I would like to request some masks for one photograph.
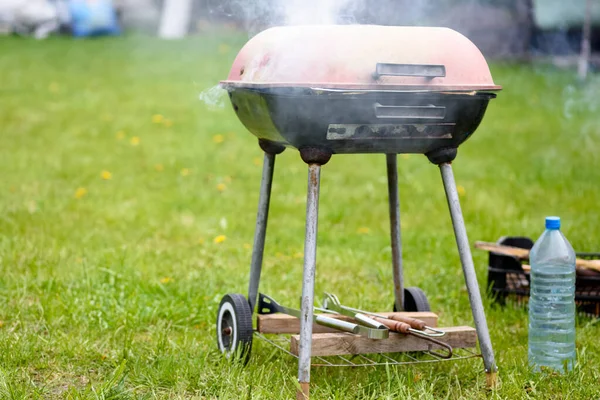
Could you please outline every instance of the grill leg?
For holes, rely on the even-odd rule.
[[[258,290],[261,272],[264,250],[267,224],[275,159],[276,155],[265,152],[264,156],[262,177],[260,189],[256,226],[252,256],[248,293],[248,300],[253,313],[257,300]]]
[[[463,217],[455,184],[452,168],[450,163],[443,163],[439,165],[450,211],[454,230],[468,293],[484,363],[485,370],[487,377],[487,382],[489,386],[494,386],[496,382],[496,374],[497,368],[495,364],[494,355],[482,302],[467,235]]]
[[[301,308],[300,334],[298,372],[298,379],[301,388],[297,393],[297,399],[308,399],[309,395],[309,390],[311,359],[311,350],[313,323],[314,290],[316,266],[316,249],[318,217],[319,188],[320,184],[320,164],[309,164],[308,177],[308,184],[306,216],[306,226],[304,256],[303,278]]]
[[[390,222],[391,245],[392,251],[392,270],[394,285],[395,308],[398,312],[403,310],[403,297],[404,293],[403,280],[402,257],[400,218],[400,211],[398,185],[397,154],[386,154],[387,173]]]

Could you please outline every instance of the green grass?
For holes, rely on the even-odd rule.
[[[245,369],[223,362],[216,350],[214,321],[219,300],[226,292],[246,292],[260,176],[260,150],[226,103],[223,109],[209,110],[197,97],[224,77],[244,37],[226,35],[169,42],[143,38],[84,40],[54,39],[42,42],[12,38],[0,39],[0,398],[220,398],[293,398],[295,391],[296,363],[256,341],[252,361]],[[478,132],[461,149],[453,170],[463,188],[462,203],[470,240],[494,240],[503,235],[539,236],[545,215],[557,214],[563,218],[564,232],[578,251],[599,251],[598,220],[600,165],[599,78],[594,76],[584,87],[576,85],[573,74],[544,67],[493,65],[494,80],[506,88],[492,104]],[[575,371],[565,376],[531,373],[527,366],[527,311],[517,307],[498,308],[484,299],[502,384],[493,391],[486,389],[481,360],[405,367],[353,369],[312,369],[312,394],[316,399],[447,398],[600,398],[600,325],[597,320],[580,317],[577,327],[578,364]],[[378,155],[335,156],[323,170],[316,294],[329,290],[349,304],[385,311],[392,303],[384,156]],[[399,164],[406,284],[423,287],[443,325],[473,324],[438,169],[420,155],[400,156]],[[301,285],[306,169],[295,150],[278,157],[261,290],[290,305],[297,303]],[[483,292],[487,277],[485,252],[473,253]],[[173,125],[151,121],[159,113]],[[226,235],[224,243],[213,243],[218,235]],[[101,178],[103,170],[111,173],[109,181]]]

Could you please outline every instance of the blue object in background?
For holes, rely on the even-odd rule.
[[[108,35],[116,35],[120,34],[120,28],[117,20],[116,13],[111,0],[69,0],[69,11],[71,15],[71,24],[73,35],[77,37]]]

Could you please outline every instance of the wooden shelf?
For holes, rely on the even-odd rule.
[[[390,338],[381,340],[370,339],[357,335],[346,333],[314,333],[312,341],[312,356],[324,356],[358,354],[393,353],[404,352],[424,351],[440,349],[437,345],[414,336],[390,332]],[[440,340],[455,348],[474,348],[477,342],[476,330],[470,327],[459,326],[457,327],[439,328],[447,333]],[[299,335],[291,335],[290,352],[298,356]]]

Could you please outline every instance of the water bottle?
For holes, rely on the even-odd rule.
[[[547,217],[545,222],[546,230],[536,242],[530,253],[531,275],[529,310],[529,343],[528,352],[529,364],[538,372],[543,366],[559,372],[571,371],[576,358],[575,347],[575,307],[574,298],[576,274],[575,269],[576,256],[572,247],[560,230],[560,217]]]

